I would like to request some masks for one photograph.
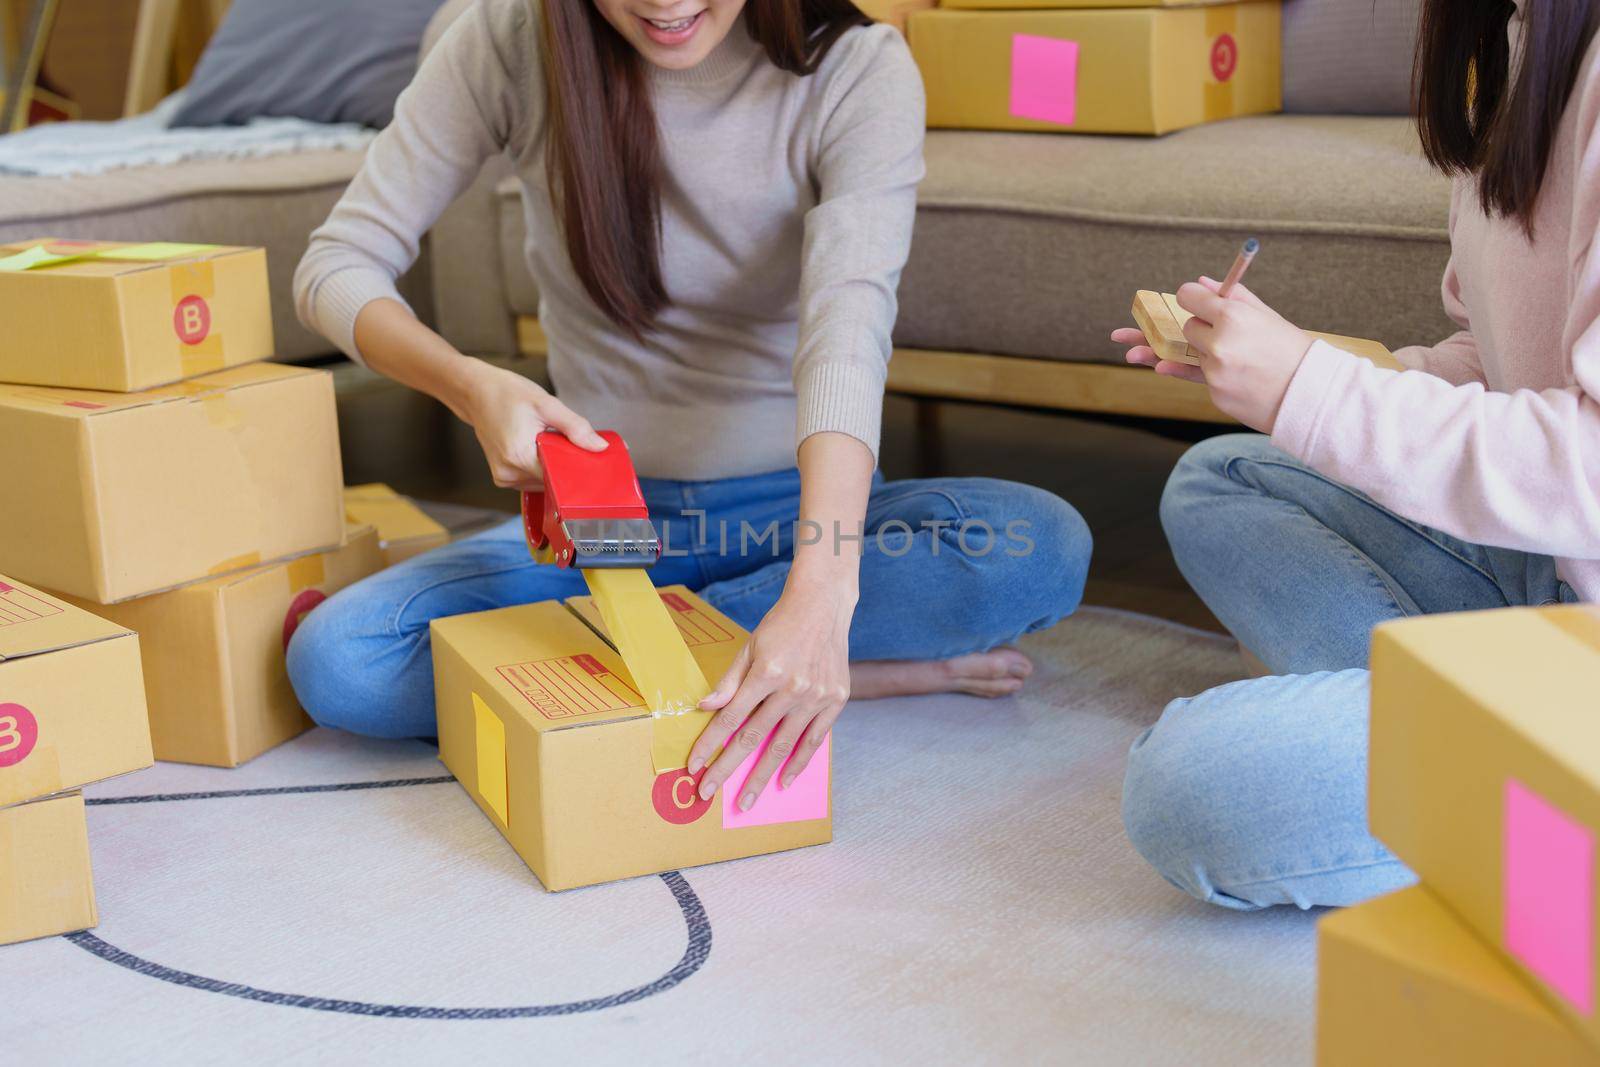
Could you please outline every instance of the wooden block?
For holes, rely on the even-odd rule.
[[[1191,354],[1181,328],[1193,315],[1178,305],[1175,295],[1155,293],[1147,290],[1137,292],[1132,310],[1135,321],[1161,359],[1196,366],[1200,364],[1199,358]],[[1305,331],[1312,337],[1326,342],[1342,350],[1369,360],[1381,368],[1399,370],[1404,369],[1385,345],[1376,341],[1314,331]]]
[[[1165,295],[1143,289],[1136,293],[1132,308],[1132,313],[1136,323],[1145,335],[1147,342],[1161,360],[1198,365],[1198,359],[1189,354],[1187,342],[1183,335],[1180,322],[1173,312],[1174,306]]]

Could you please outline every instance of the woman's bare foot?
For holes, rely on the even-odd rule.
[[[1033,665],[1026,655],[1013,648],[1000,648],[987,652],[970,654],[941,661],[864,661],[851,664],[851,699],[874,699],[895,696],[958,692],[985,697],[998,697],[1018,692],[1033,671]]]

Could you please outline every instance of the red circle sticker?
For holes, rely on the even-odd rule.
[[[173,324],[176,333],[182,343],[191,346],[201,344],[209,335],[212,323],[211,313],[208,305],[204,299],[197,295],[190,295],[183,298],[175,307],[173,317]]]
[[[684,768],[663,773],[655,778],[652,789],[652,802],[658,814],[667,822],[678,825],[685,825],[695,821],[705,814],[713,801],[699,797],[698,788],[701,775],[690,775]]]
[[[0,769],[18,764],[28,757],[37,743],[38,727],[35,717],[27,708],[15,703],[0,703]]]
[[[283,645],[286,651],[294,634],[304,617],[326,599],[326,594],[316,588],[309,588],[304,590],[293,599],[284,619],[282,634]]]
[[[1219,82],[1228,82],[1236,71],[1239,57],[1237,42],[1231,34],[1223,33],[1214,41],[1211,52],[1211,68],[1214,78]]]

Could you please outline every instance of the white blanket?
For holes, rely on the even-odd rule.
[[[0,175],[27,177],[64,177],[94,175],[124,168],[172,164],[193,160],[240,159],[311,150],[359,149],[371,142],[377,131],[355,124],[324,124],[289,118],[261,118],[243,126],[200,128],[170,128],[168,123],[182,105],[182,92],[172,95],[145,115],[109,122],[76,122],[48,124],[0,137]]]

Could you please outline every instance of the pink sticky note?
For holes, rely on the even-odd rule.
[[[1079,45],[1078,41],[1019,34],[1012,37],[1011,88],[1010,109],[1011,115],[1067,126],[1075,123]]]
[[[829,811],[829,786],[831,743],[831,733],[823,742],[805,769],[786,790],[779,785],[782,768],[774,776],[749,810],[741,812],[736,804],[745,784],[760,757],[771,743],[771,737],[738,767],[722,788],[723,828],[732,829],[827,818]]]
[[[1594,988],[1595,834],[1516,779],[1507,779],[1504,796],[1503,859],[1503,933],[1507,950],[1583,1015],[1592,1013]]]

